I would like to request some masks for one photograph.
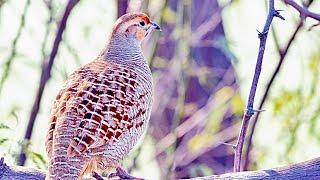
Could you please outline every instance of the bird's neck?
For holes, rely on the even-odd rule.
[[[111,37],[108,43],[105,48],[101,54],[101,56],[104,60],[113,62],[121,64],[137,64],[137,65],[146,63],[146,62],[143,56],[140,43],[136,41],[133,37],[131,38],[124,37],[118,36],[115,36]]]

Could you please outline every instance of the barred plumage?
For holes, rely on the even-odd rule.
[[[145,14],[139,13],[134,13],[125,15],[117,21],[112,35],[106,48],[97,59],[75,71],[69,78],[62,89],[57,96],[53,106],[50,121],[50,125],[47,137],[46,146],[48,155],[50,159],[49,174],[49,179],[77,179],[81,178],[83,174],[92,172],[103,171],[107,169],[120,166],[121,161],[129,152],[146,129],[150,116],[152,100],[152,77],[151,72],[142,54],[140,44],[144,37],[150,32],[150,27],[159,28],[151,22]],[[139,27],[136,24],[142,20],[149,24],[149,28]],[[143,38],[139,36],[144,32],[145,33]]]

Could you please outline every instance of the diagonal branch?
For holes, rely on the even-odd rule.
[[[293,0],[284,0],[285,3],[291,6],[297,10],[303,18],[304,17],[309,17],[314,19],[320,21],[320,14],[319,14],[309,11],[309,9],[299,5],[300,4],[298,4]]]
[[[259,32],[259,36],[260,42],[259,49],[255,71],[248,100],[246,110],[244,114],[240,132],[237,143],[235,147],[234,166],[234,171],[238,173],[241,169],[242,151],[247,129],[249,124],[249,121],[254,114],[257,111],[253,109],[254,100],[257,87],[262,66],[263,59],[266,43],[268,32],[273,19],[273,17],[278,17],[282,19],[284,19],[279,13],[279,11],[275,10],[274,7],[274,0],[269,0],[269,9],[268,16],[265,23],[263,30],[263,32]]]
[[[43,92],[47,82],[50,78],[51,74],[51,70],[56,56],[57,54],[64,30],[65,30],[67,21],[69,16],[71,12],[74,7],[80,0],[69,0],[65,8],[65,10],[62,18],[59,24],[58,30],[55,38],[51,53],[48,60],[44,61],[42,68],[42,69],[38,90],[36,96],[35,102],[34,102],[29,120],[26,133],[24,137],[26,141],[30,140],[32,133],[33,127],[39,110]],[[25,151],[24,153],[24,148],[22,148],[19,158],[19,165],[24,165],[26,158]]]

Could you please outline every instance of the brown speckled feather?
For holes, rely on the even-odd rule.
[[[48,178],[53,180],[68,179],[82,179],[83,175],[87,173],[104,171],[108,169],[120,166],[120,162],[129,152],[134,146],[145,130],[149,121],[152,101],[152,76],[146,60],[144,59],[141,48],[141,42],[150,31],[151,28],[160,28],[150,21],[148,17],[142,13],[131,13],[125,15],[118,19],[114,26],[109,40],[105,48],[97,59],[88,64],[81,67],[70,76],[62,89],[57,96],[54,102],[49,120],[49,129],[47,134],[46,147],[47,153],[50,159],[48,171]]]
[[[109,63],[105,61],[95,61],[75,72],[67,82],[65,87],[59,93],[54,104],[52,115],[50,119],[51,123],[47,139],[47,144],[48,152],[51,152],[50,146],[57,119],[61,119],[61,117],[65,116],[64,120],[68,120],[73,124],[80,124],[75,132],[75,136],[70,145],[68,151],[70,155],[80,154],[88,149],[103,145],[110,141],[113,141],[119,138],[123,132],[128,130],[133,127],[137,128],[143,125],[143,121],[139,122],[135,121],[135,117],[140,116],[146,112],[147,108],[150,104],[150,100],[146,101],[148,98],[145,96],[151,96],[151,92],[146,91],[149,88],[144,88],[143,82],[138,81],[136,72],[129,68]],[[78,118],[67,119],[75,115]],[[67,110],[66,104],[71,104]],[[80,118],[80,122],[76,121]]]
[[[47,151],[50,158],[54,158],[52,154],[54,146],[52,146],[54,134],[62,133],[56,125],[60,123],[60,129],[65,125],[69,126],[68,131],[63,131],[64,135],[68,134],[72,137],[67,149],[67,154],[71,157],[83,154],[101,154],[99,147],[112,143],[118,140],[124,133],[129,132],[132,128],[144,130],[146,120],[150,115],[151,98],[152,92],[151,76],[142,71],[135,70],[128,66],[116,64],[109,62],[100,60],[96,60],[81,68],[71,75],[64,87],[57,96],[53,106],[52,114],[50,118],[50,128],[48,132],[46,144]],[[106,148],[101,148],[102,152]]]

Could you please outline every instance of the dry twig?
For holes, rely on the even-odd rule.
[[[254,110],[253,107],[255,95],[261,71],[264,53],[269,29],[271,24],[274,17],[278,17],[282,19],[284,19],[277,10],[274,9],[274,0],[269,0],[269,10],[267,19],[264,26],[263,31],[258,33],[260,41],[259,50],[259,51],[253,79],[251,86],[251,90],[250,91],[246,110],[244,114],[240,132],[237,143],[235,147],[234,166],[234,171],[238,173],[241,169],[242,151],[246,135],[246,131],[248,127],[249,123],[249,121],[254,114],[256,112],[260,112],[260,110]]]
[[[278,51],[280,58],[276,67],[271,77],[266,86],[266,90],[265,90],[262,98],[259,105],[259,109],[262,109],[265,103],[268,98],[270,90],[274,83],[276,78],[278,75],[281,69],[286,56],[298,33],[302,28],[303,26],[303,19],[301,19],[299,23],[296,27],[288,42],[285,47],[280,49],[278,45]],[[258,113],[252,121],[252,125],[249,131],[249,134],[247,139],[246,148],[247,146],[246,151],[244,165],[244,170],[247,170],[250,163],[250,155],[249,155],[252,148],[252,140],[256,125],[260,115]],[[313,2],[313,0],[311,0],[306,4],[306,8],[308,8]]]

